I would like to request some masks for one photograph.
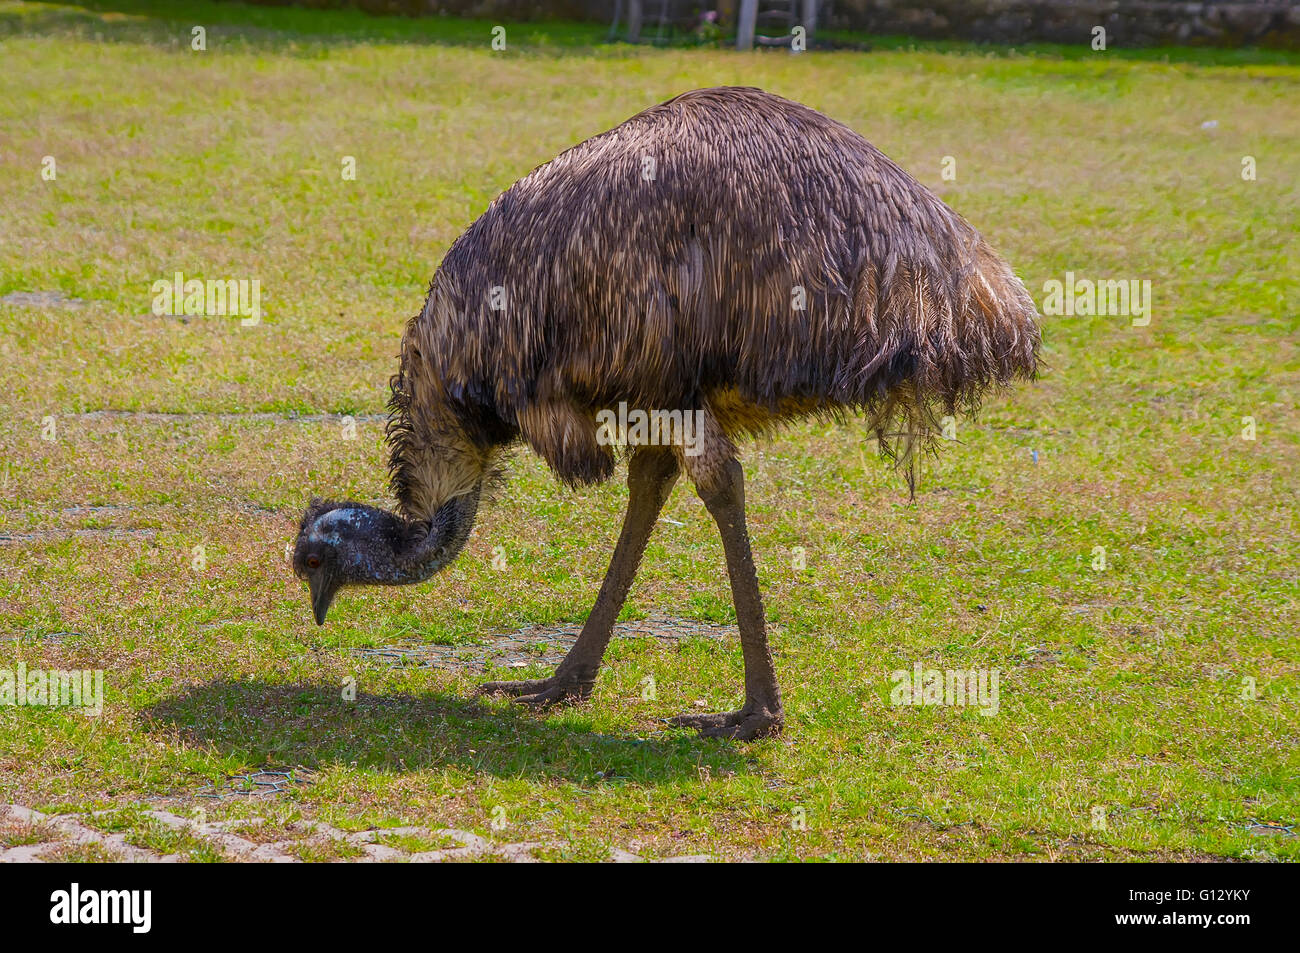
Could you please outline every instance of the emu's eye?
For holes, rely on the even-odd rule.
[[[306,566],[311,569],[316,569],[320,567],[321,563],[319,557],[313,555],[306,558]]]

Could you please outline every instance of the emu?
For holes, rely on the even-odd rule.
[[[598,430],[596,416],[619,406],[699,415],[694,452],[684,453],[681,442],[627,447],[628,507],[606,576],[576,644],[548,679],[485,683],[479,690],[539,707],[586,700],[660,510],[682,472],[693,484],[721,534],[742,646],[745,698],[737,712],[683,715],[669,722],[712,736],[747,740],[781,732],[783,712],[746,525],[743,474],[737,443],[800,417],[864,414],[885,452],[909,455],[940,413],[973,412],[989,389],[1036,376],[1040,336],[1037,309],[1021,282],[969,224],[858,134],[812,109],[754,88],[712,88],[681,94],[561,153],[511,186],[453,244],[432,279],[424,307],[405,327],[389,407],[390,482],[397,510],[313,499],[302,520],[292,566],[308,582],[316,622],[322,624],[340,586],[413,584],[427,579],[457,556],[469,535],[485,487],[506,448],[520,441],[539,454],[564,484],[579,486],[609,479],[621,453]]]

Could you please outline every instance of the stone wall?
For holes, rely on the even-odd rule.
[[[1120,47],[1163,45],[1266,46],[1300,50],[1300,0],[1016,0],[833,0],[820,23],[836,28],[874,33],[1018,43],[1037,41],[1087,44],[1096,25],[1106,27],[1108,45]],[[451,15],[487,18],[510,22],[551,18],[610,22],[615,0],[253,0],[269,4],[314,7],[356,7],[376,14]],[[682,12],[707,8],[734,9],[739,0],[677,0]],[[657,0],[645,0],[646,9],[657,11]]]
[[[613,1],[591,0],[243,0],[270,6],[292,6],[321,9],[356,8],[371,14],[417,16],[448,15],[500,20],[510,22],[556,19],[601,21],[612,19]]]
[[[832,26],[883,34],[905,34],[933,38],[961,38],[1016,43],[1039,41],[1067,43],[1090,42],[1093,26],[1105,26],[1109,45],[1125,47],[1157,45],[1274,46],[1300,50],[1300,4],[1294,0],[1236,0],[1232,2],[1186,2],[1182,0],[919,0],[835,0],[830,18]]]

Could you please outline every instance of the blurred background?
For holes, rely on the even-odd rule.
[[[1117,0],[795,0],[563,0],[300,0],[253,0],[274,5],[294,5],[312,8],[354,8],[377,14],[495,18],[503,22],[556,19],[608,24],[614,36],[632,41],[665,42],[692,40],[714,43],[784,42],[794,25],[802,25],[823,45],[851,42],[851,34],[903,34],[930,39],[967,39],[1006,43],[1075,42],[1098,25],[1123,38],[1126,45],[1196,44],[1223,46],[1262,45],[1295,49],[1300,42],[1300,6],[1289,0],[1151,0],[1136,3]]]

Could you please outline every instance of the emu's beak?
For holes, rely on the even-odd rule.
[[[320,626],[324,624],[329,609],[338,590],[339,586],[333,574],[314,574],[309,577],[309,585],[313,610],[316,623]]]

